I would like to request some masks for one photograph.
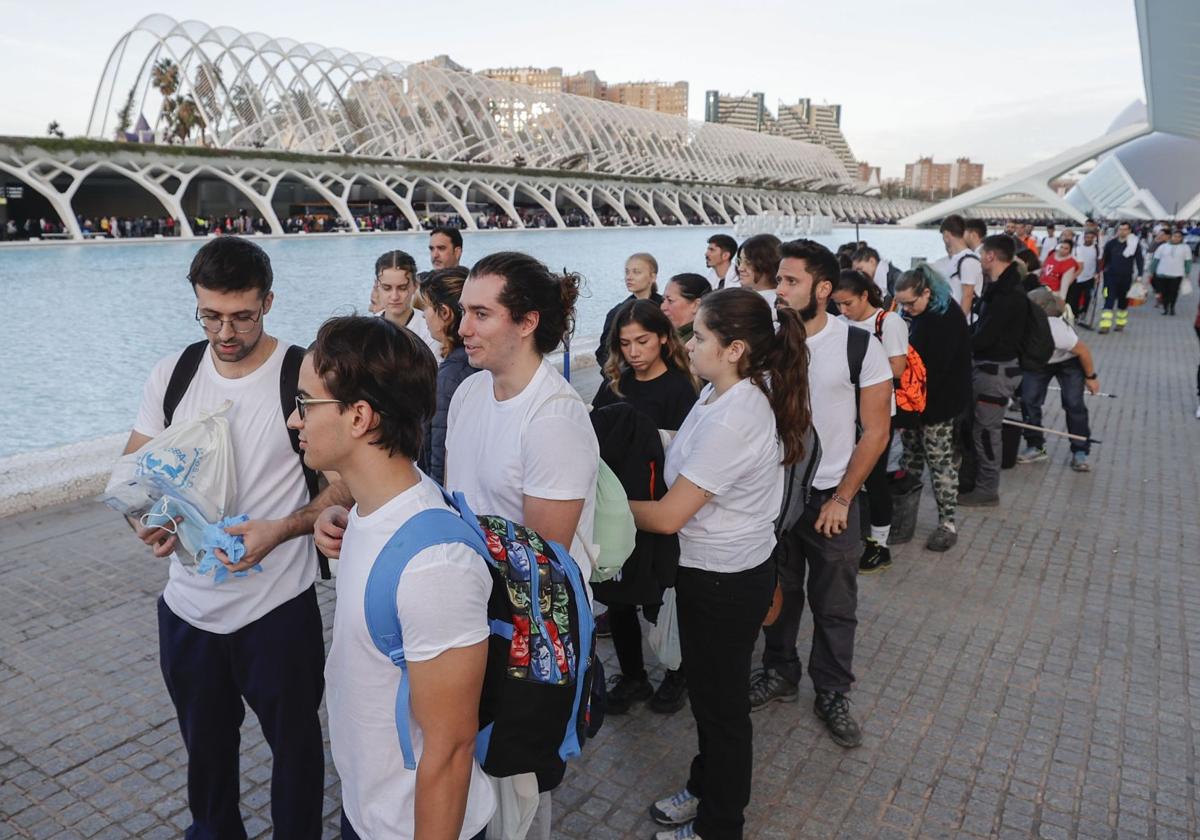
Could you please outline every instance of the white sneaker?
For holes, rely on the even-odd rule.
[[[1196,410],[1195,417],[1200,420],[1200,405],[1198,405]]]
[[[702,840],[701,836],[696,833],[694,827],[694,822],[690,822],[673,829],[669,829],[661,831],[655,833],[654,840]]]
[[[699,799],[690,793],[686,788],[671,796],[656,801],[650,808],[650,815],[659,824],[669,826],[680,826],[687,827],[695,818],[698,811]],[[668,833],[667,838],[674,836]]]
[[[1048,455],[1044,447],[1034,447],[1030,446],[1025,448],[1017,457],[1017,462],[1022,464],[1031,463],[1047,460]]]

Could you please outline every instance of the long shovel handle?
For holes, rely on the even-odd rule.
[[[1003,424],[1020,428],[1058,436],[1082,442],[1100,444],[1102,441],[1057,430],[1025,423],[1007,418],[1003,420]]]

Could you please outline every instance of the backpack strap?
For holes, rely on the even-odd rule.
[[[295,400],[298,394],[298,381],[299,371],[306,351],[303,347],[292,345],[286,350],[280,373],[280,400],[285,424],[295,408]],[[287,430],[292,448],[299,458],[310,500],[315,499],[320,491],[318,473],[305,464],[299,442],[299,431],[289,428]],[[318,550],[317,552],[320,575],[323,580],[332,579],[328,558]]]
[[[210,342],[201,340],[186,347],[177,361],[170,377],[163,399],[164,426],[171,426],[174,413],[195,376]]]
[[[856,426],[861,433],[862,426],[859,406],[860,398],[860,381],[862,369],[869,344],[871,334],[861,328],[850,326],[848,330],[847,345],[847,356],[850,374],[850,379],[854,387],[855,393]]]
[[[395,703],[395,718],[398,737],[406,770],[416,770],[416,764],[409,722],[411,705],[402,630],[396,608],[396,595],[401,576],[411,559],[423,550],[438,545],[465,544],[492,564],[492,559],[473,515],[468,518],[455,511],[435,509],[422,511],[406,522],[386,543],[371,568],[365,589],[364,610],[368,631],[376,648],[402,670]]]
[[[954,272],[950,276],[951,278],[960,277],[961,275],[961,266],[964,261],[971,259],[981,262],[980,258],[972,252],[968,252],[961,257],[956,263]]]
[[[882,342],[883,338],[883,328],[884,320],[887,314],[887,310],[881,309],[876,316],[875,327],[875,337]],[[860,364],[860,371],[861,369],[861,362]]]

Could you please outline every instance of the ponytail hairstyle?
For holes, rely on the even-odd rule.
[[[633,253],[626,261],[626,265],[629,261],[637,260],[643,263],[649,267],[653,275],[657,278],[659,267],[657,260],[652,254],[645,252]],[[658,294],[657,281],[651,283],[651,295]]]
[[[713,288],[709,280],[702,275],[688,272],[674,275],[668,281],[675,283],[679,289],[681,296],[688,301],[695,301],[712,292]]]
[[[657,304],[649,300],[626,301],[616,312],[609,335],[609,353],[604,368],[612,392],[619,397],[623,396],[619,389],[620,378],[628,368],[621,350],[620,333],[622,328],[634,323],[665,341],[660,348],[660,356],[669,368],[673,367],[687,375],[695,391],[699,391],[699,382],[691,372],[685,349],[673,325]]]
[[[928,288],[931,293],[928,309],[940,314],[946,312],[952,298],[952,292],[947,280],[926,262],[920,262],[913,268],[902,273],[897,279],[894,287],[896,292],[912,290],[918,297]]]
[[[856,296],[860,296],[865,293],[869,304],[876,309],[884,309],[884,303],[879,288],[874,281],[863,272],[851,269],[852,270],[842,270],[834,284],[833,291],[846,291]]]
[[[717,290],[704,298],[698,316],[724,347],[736,340],[742,340],[748,348],[738,361],[739,376],[751,379],[769,399],[776,421],[777,431],[783,443],[785,465],[795,464],[804,456],[803,440],[811,424],[811,410],[808,376],[808,353],[805,330],[798,314],[792,309],[777,309],[778,331],[774,327],[771,308],[760,293],[742,288]]]
[[[450,315],[445,328],[442,343],[443,358],[448,356],[452,350],[463,346],[463,340],[459,334],[463,311],[460,302],[461,292],[469,271],[464,267],[459,266],[432,271],[427,277],[423,286],[423,293],[428,309],[439,312],[444,307],[449,311]]]
[[[524,253],[511,251],[502,251],[486,256],[475,264],[467,279],[491,275],[502,277],[505,282],[497,300],[509,311],[514,323],[519,323],[530,313],[538,313],[538,323],[534,332],[534,343],[539,353],[544,356],[552,352],[572,335],[575,322],[575,306],[580,293],[581,276],[565,271],[560,275],[553,274],[542,262]]]
[[[382,272],[389,269],[399,269],[407,272],[415,283],[417,270],[414,258],[406,252],[401,250],[387,251],[379,257],[375,264],[375,277],[378,279]]]

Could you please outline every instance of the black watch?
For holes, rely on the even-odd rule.
[[[1099,377],[1097,372],[1093,372],[1092,374],[1084,376],[1086,380],[1095,380]]]

